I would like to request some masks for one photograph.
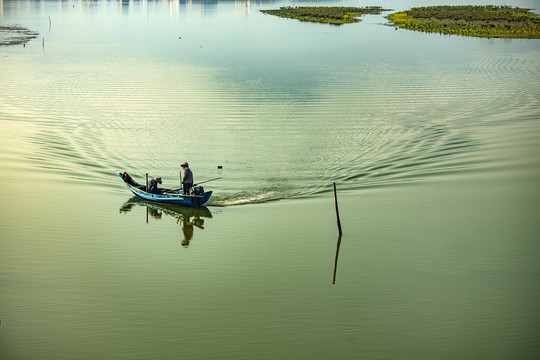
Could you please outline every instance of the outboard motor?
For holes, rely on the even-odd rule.
[[[204,192],[204,188],[202,186],[198,186],[193,188],[192,193],[194,195],[202,195]]]

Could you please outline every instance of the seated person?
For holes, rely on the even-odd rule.
[[[162,182],[161,177],[156,177],[154,178],[148,182],[148,187],[147,192],[150,193],[158,194],[160,191],[158,187],[158,183],[161,184],[162,184]]]

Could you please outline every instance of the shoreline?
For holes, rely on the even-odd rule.
[[[416,31],[475,37],[497,38],[540,39],[540,17],[529,9],[509,6],[481,5],[474,5],[454,6],[444,5],[440,6],[414,7],[409,10],[394,13],[384,17],[395,27]],[[379,6],[355,7],[328,7],[324,6],[298,7],[285,6],[272,10],[260,10],[261,13],[308,22],[325,23],[333,25],[360,22],[359,16],[370,14],[378,15],[386,11],[393,11]]]

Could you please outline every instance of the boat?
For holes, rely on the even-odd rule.
[[[119,173],[119,177],[122,179],[126,186],[132,193],[141,198],[150,201],[166,204],[196,207],[200,207],[206,204],[209,200],[212,194],[212,191],[204,191],[202,186],[193,187],[193,193],[188,195],[182,193],[181,189],[170,189],[160,188],[160,193],[150,193],[146,191],[146,186],[138,183],[126,172],[122,173]]]

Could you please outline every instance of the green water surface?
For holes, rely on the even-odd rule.
[[[383,15],[364,16],[362,22],[337,27],[266,16],[258,11],[292,4],[287,2],[197,1],[0,1],[0,24],[19,24],[41,34],[24,46],[0,47],[0,359],[538,359],[540,223],[540,41],[481,39],[418,33],[386,27]],[[215,192],[207,208],[199,211],[136,202],[117,176],[126,170],[142,183],[146,174],[162,177],[166,186],[177,187],[180,164],[189,161],[197,182],[222,176],[204,187]],[[353,6],[381,5],[400,11],[432,2],[391,1]],[[336,181],[343,234],[339,248],[332,187]],[[310,5],[352,5],[339,2],[306,2]],[[519,7],[535,7],[530,1],[516,1]]]

